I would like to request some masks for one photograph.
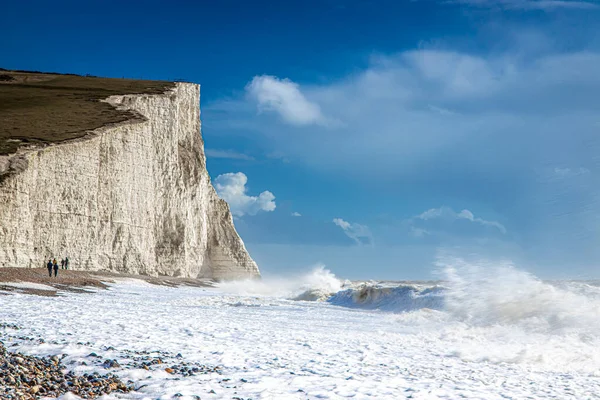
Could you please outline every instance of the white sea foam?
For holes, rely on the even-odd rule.
[[[255,295],[266,296],[304,300],[318,300],[325,299],[332,294],[336,293],[343,287],[343,283],[332,273],[322,265],[318,265],[312,268],[311,272],[287,277],[267,277],[260,279],[249,279],[219,283],[218,288],[224,292],[241,295]]]
[[[519,270],[509,263],[493,264],[482,262],[475,265],[467,263],[459,259],[438,261],[447,281],[448,289],[445,295],[445,309],[459,320],[475,325],[518,325],[532,331],[555,333],[600,333],[600,301],[597,287],[579,283],[559,282],[555,284],[541,281],[531,274]]]
[[[440,283],[380,282],[343,282],[321,266],[308,273],[285,279],[277,278],[220,284],[218,288],[174,288],[149,285],[134,280],[117,282],[108,290],[83,295],[68,293],[58,298],[43,298],[20,294],[1,297],[0,322],[20,324],[21,330],[0,327],[0,339],[10,348],[36,355],[65,354],[66,367],[78,373],[97,371],[106,374],[101,362],[106,358],[117,359],[123,367],[109,371],[136,382],[138,390],[118,398],[140,399],[205,398],[341,399],[346,397],[381,399],[415,398],[428,399],[479,398],[484,399],[521,398],[600,398],[600,331],[599,327],[600,289],[595,282],[544,282],[508,264],[474,263],[448,259],[439,262]],[[167,374],[163,367],[182,362],[220,366],[222,372],[181,377]],[[147,370],[129,367],[137,354],[130,351],[161,353],[164,363]],[[44,345],[28,338],[45,338]],[[100,358],[86,356],[94,351]]]

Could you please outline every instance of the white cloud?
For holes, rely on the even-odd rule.
[[[600,139],[598,135],[598,109],[600,105],[600,51],[586,42],[570,43],[573,37],[559,27],[551,36],[534,28],[506,33],[493,32],[504,41],[490,44],[490,52],[469,53],[451,50],[445,41],[445,49],[426,47],[394,54],[374,56],[366,67],[335,81],[302,85],[302,95],[318,105],[321,114],[341,125],[297,124],[294,135],[284,134],[276,113],[266,113],[257,118],[255,102],[241,96],[236,103],[226,102],[212,106],[218,111],[211,115],[212,130],[223,135],[252,135],[255,144],[263,153],[278,152],[293,161],[293,166],[330,180],[351,177],[355,186],[389,190],[390,196],[407,197],[407,203],[426,200],[447,204],[464,198],[497,210],[525,246],[532,246],[542,235],[559,247],[568,248],[563,236],[593,231],[600,238],[600,224],[589,215],[600,215],[600,188],[588,179],[561,179],[565,186],[557,185],[560,175],[570,175],[581,165],[592,170],[586,176],[591,177],[598,162]],[[476,236],[483,226],[500,233],[502,229],[470,220],[466,212],[453,226]],[[430,222],[419,220],[417,227],[436,234],[439,228],[450,229],[452,224],[444,221]],[[593,33],[600,28],[588,25],[586,29]]]
[[[291,216],[296,217],[301,217],[302,215],[298,212],[293,212],[291,215]]]
[[[231,150],[207,149],[206,148],[205,153],[207,157],[215,158],[230,159],[244,160],[249,161],[253,161],[254,157],[241,153]]]
[[[439,208],[432,208],[412,218],[412,221],[416,219],[425,221],[437,219],[442,219],[447,221],[466,220],[478,224],[495,228],[499,231],[504,234],[507,232],[506,228],[501,224],[499,222],[486,220],[475,216],[471,211],[464,209],[460,212],[456,212],[450,207],[443,206]],[[421,228],[417,228],[411,227],[411,232],[414,236],[415,229],[419,233],[423,233]]]
[[[246,215],[254,215],[261,211],[269,212],[276,209],[275,197],[270,191],[264,191],[257,196],[248,196],[246,190],[247,176],[243,173],[239,172],[237,173],[228,173],[220,175],[214,180],[214,186],[219,196],[223,199],[228,202],[233,215],[239,217]]]
[[[367,226],[355,223],[351,223],[344,220],[340,218],[333,219],[333,223],[341,228],[348,237],[352,239],[358,244],[372,244],[373,240],[372,234],[370,230]]]
[[[264,151],[282,154],[296,163],[303,163],[321,172],[352,174],[355,178],[380,179],[403,177],[421,171],[441,176],[450,172],[488,181],[491,173],[510,175],[546,165],[549,159],[558,157],[567,165],[580,157],[574,144],[593,141],[597,136],[597,109],[600,105],[597,94],[600,89],[600,53],[586,51],[536,54],[521,50],[490,56],[473,55],[462,52],[424,49],[374,57],[367,68],[336,82],[303,86],[302,93],[295,83],[274,77],[255,77],[247,87],[252,102],[227,100],[207,107],[218,111],[211,120],[226,134],[239,130],[252,130],[256,144],[264,146]],[[298,127],[300,135],[284,135],[275,118],[257,118],[254,113],[255,101]],[[322,126],[324,116],[339,123]],[[442,165],[455,165],[452,169],[438,167]],[[573,132],[575,139],[564,132]]]
[[[245,87],[248,94],[257,104],[259,111],[269,111],[278,113],[283,120],[291,124],[296,125],[324,124],[326,121],[321,112],[319,105],[308,100],[300,90],[299,85],[288,79],[280,79],[273,76],[264,75],[260,76],[255,76],[250,83]]]

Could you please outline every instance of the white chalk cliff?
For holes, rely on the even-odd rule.
[[[0,182],[0,264],[9,267],[42,267],[49,257],[63,258],[68,255],[72,269],[115,271],[124,273],[222,279],[256,276],[259,272],[235,229],[229,207],[225,201],[218,198],[208,175],[200,130],[199,85],[177,82],[173,88],[160,95],[133,95],[113,96],[106,100],[116,106],[134,111],[141,116],[137,120],[97,129],[85,138],[37,149],[30,149],[0,160],[0,174],[10,168],[20,170]]]

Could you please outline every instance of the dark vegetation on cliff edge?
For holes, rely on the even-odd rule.
[[[0,156],[16,152],[19,147],[25,145],[40,145],[74,139],[84,136],[86,132],[108,124],[123,122],[135,116],[130,112],[117,110],[109,104],[100,101],[112,95],[135,94],[159,94],[172,87],[173,82],[90,77],[68,74],[61,74],[4,70],[0,68]]]

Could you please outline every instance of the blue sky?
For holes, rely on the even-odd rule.
[[[0,63],[1,67],[151,79],[184,79],[202,84],[202,120],[209,171],[221,196],[230,201],[239,233],[264,273],[296,272],[321,262],[342,278],[431,279],[436,257],[443,255],[509,260],[543,278],[600,278],[599,129],[600,125],[600,1],[535,0],[380,1],[225,1],[219,2],[34,2],[4,5],[0,17]]]

